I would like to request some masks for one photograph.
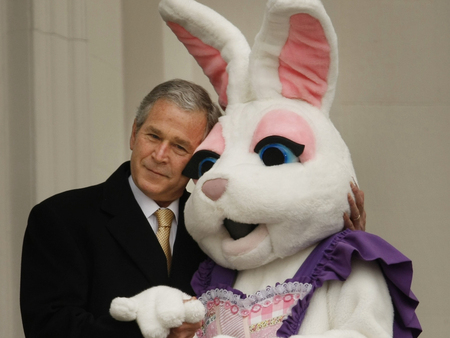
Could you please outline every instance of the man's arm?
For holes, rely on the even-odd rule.
[[[136,322],[125,323],[116,321],[107,312],[103,315],[96,317],[87,310],[90,286],[91,281],[85,258],[82,254],[78,245],[64,224],[68,219],[63,219],[60,212],[48,205],[41,205],[34,208],[30,214],[29,220],[23,243],[21,285],[21,308],[23,325],[26,337],[70,337],[77,338],[98,337],[121,338],[142,337]]]

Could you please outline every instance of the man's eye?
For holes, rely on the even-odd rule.
[[[220,156],[216,153],[208,150],[202,150],[195,153],[188,163],[183,171],[183,175],[193,179],[198,179],[205,173],[212,168],[215,163]]]
[[[279,136],[270,136],[261,140],[255,147],[254,152],[258,154],[263,162],[266,166],[270,166],[279,165],[287,163],[292,163],[299,162],[299,156],[303,153],[304,145],[294,142],[286,138]]]
[[[187,151],[184,147],[180,145],[176,145],[176,148],[179,150],[183,152],[187,152]]]

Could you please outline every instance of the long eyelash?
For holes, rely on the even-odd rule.
[[[303,152],[305,146],[301,144],[295,142],[287,138],[281,136],[273,135],[275,136],[270,136],[266,137],[257,143],[254,150],[256,154],[257,153],[266,145],[272,143],[279,143],[284,145],[288,147],[293,152],[295,156],[299,157]]]

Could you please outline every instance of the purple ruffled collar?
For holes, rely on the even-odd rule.
[[[332,280],[346,280],[351,272],[351,258],[357,258],[367,261],[377,261],[383,271],[395,309],[394,338],[417,338],[421,332],[421,327],[415,312],[418,302],[411,290],[412,274],[412,262],[388,243],[379,237],[366,232],[345,230],[322,241],[313,251],[299,269],[293,278],[287,280],[286,282],[292,282],[311,283],[314,289],[302,300],[297,303],[292,309],[291,315],[286,318],[276,335],[280,337],[289,337],[297,334],[300,327],[313,294],[314,290],[322,286],[325,281]],[[199,297],[208,291],[214,289],[220,289],[229,291],[243,299],[247,296],[240,291],[232,288],[237,272],[220,266],[209,259],[200,265],[192,280],[192,287]]]

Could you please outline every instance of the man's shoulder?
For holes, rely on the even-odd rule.
[[[40,214],[45,215],[50,214],[65,215],[69,217],[78,213],[83,214],[91,212],[93,208],[98,208],[102,200],[104,183],[93,185],[93,186],[65,191],[54,195],[44,200],[33,207],[31,214]]]
[[[126,184],[127,166],[127,162],[122,165],[104,182],[86,187],[73,189],[58,193],[40,202],[35,208],[44,208],[69,209],[77,209],[79,210],[88,209],[97,203],[101,203],[105,196],[112,193],[113,190],[120,190],[122,186]]]

